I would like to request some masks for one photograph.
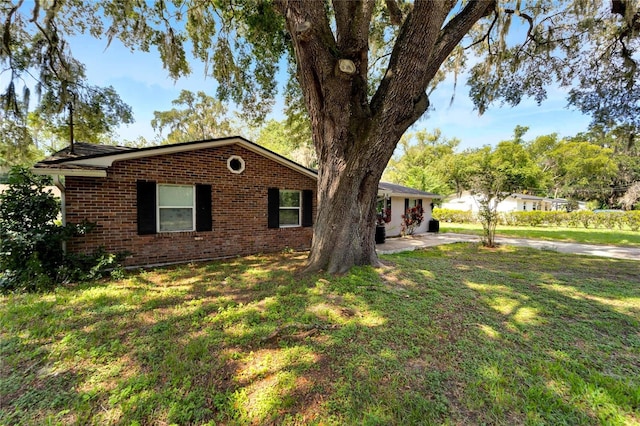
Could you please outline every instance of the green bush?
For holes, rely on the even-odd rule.
[[[635,232],[640,230],[640,210],[637,210],[633,211],[626,211],[623,216],[623,219],[627,226],[629,226],[631,230]]]
[[[593,211],[585,210],[580,210],[576,211],[572,211],[569,215],[569,225],[575,227],[583,226],[584,228],[588,228],[593,225],[597,227],[598,221],[596,215]]]
[[[524,226],[530,226],[534,227],[539,226],[546,222],[546,212],[540,211],[516,211],[505,214],[506,221],[509,225]]]
[[[73,236],[88,232],[94,226],[89,223],[60,225],[57,221],[59,213],[59,202],[50,191],[44,189],[52,180],[48,177],[35,175],[25,168],[15,167],[9,172],[9,189],[0,195],[0,292],[21,291],[41,291],[53,288],[56,285],[67,281],[94,278],[106,268],[114,266],[119,257],[99,252],[93,255],[85,255],[81,262],[77,255],[66,256],[61,245]]]
[[[449,209],[445,209],[436,207],[433,210],[432,214],[433,218],[442,222],[459,223],[472,223],[477,221],[474,215],[471,211],[466,211]]]

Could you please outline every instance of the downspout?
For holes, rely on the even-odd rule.
[[[60,190],[61,206],[60,205],[62,225],[66,226],[67,223],[66,218],[66,204],[65,187],[63,183],[60,178],[60,175],[54,175],[53,178],[54,185]],[[66,241],[63,239],[62,246],[63,253],[67,253]]]

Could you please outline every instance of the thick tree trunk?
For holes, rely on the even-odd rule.
[[[315,223],[314,236],[308,266],[309,271],[323,269],[330,273],[344,273],[353,265],[379,265],[375,249],[375,207],[379,178],[371,174],[363,175],[362,171],[352,168],[337,174],[324,167],[325,171],[320,171],[321,178],[318,186],[319,206],[317,219]]]
[[[375,247],[376,203],[380,178],[397,142],[392,136],[392,139],[373,144],[379,148],[368,152],[355,148],[351,149],[343,158],[329,158],[320,162],[318,189],[318,215],[316,219],[312,247],[307,270],[325,270],[330,273],[344,273],[353,265],[379,265]],[[366,137],[357,145],[371,145],[371,141]]]
[[[332,1],[334,15],[327,14],[325,1],[277,0],[273,4],[285,19],[294,49],[298,69],[297,77],[303,91],[313,130],[313,140],[319,161],[318,210],[308,267],[310,271],[325,270],[331,273],[347,272],[353,265],[379,265],[375,249],[375,206],[380,178],[400,138],[407,128],[423,115],[429,104],[425,90],[449,54],[476,21],[494,7],[494,0],[468,2],[456,16],[444,23],[455,4],[448,0],[418,0],[401,25],[386,73],[374,95],[369,97],[369,30],[375,0]],[[393,19],[399,24],[402,20],[397,9]]]

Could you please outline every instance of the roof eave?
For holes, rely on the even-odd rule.
[[[171,145],[121,152],[116,153],[62,161],[61,164],[67,164],[81,166],[108,168],[112,166],[113,162],[162,155],[193,151],[195,150],[218,147],[237,144],[249,150],[271,159],[287,167],[295,170],[307,176],[317,180],[317,173],[273,152],[263,148],[241,137],[231,137],[229,138],[181,144]]]
[[[442,199],[443,196],[435,194],[425,194],[405,193],[401,193],[395,192],[388,190],[379,190],[377,195],[384,196],[388,196],[408,198],[421,198],[438,199]]]
[[[107,174],[106,170],[98,169],[77,169],[55,168],[37,167],[30,170],[37,175],[52,175],[80,177],[107,177]]]

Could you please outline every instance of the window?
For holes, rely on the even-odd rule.
[[[309,227],[313,226],[313,206],[314,194],[312,190],[281,190],[278,188],[268,188],[268,206],[267,217],[268,227],[272,229],[278,228],[297,227]]]
[[[301,210],[301,191],[281,190],[279,192],[279,227],[296,226],[300,226]]]
[[[195,219],[195,199],[193,186],[179,185],[158,185],[158,232],[194,231]]]
[[[160,232],[196,231],[201,232],[212,231],[212,186],[207,184],[185,185],[169,185],[157,184],[153,181],[138,180],[136,184],[137,188],[137,226],[139,235],[148,235]]]
[[[227,162],[227,166],[230,171],[235,174],[239,174],[243,172],[245,168],[245,163],[243,159],[239,156],[233,155],[228,158]]]

